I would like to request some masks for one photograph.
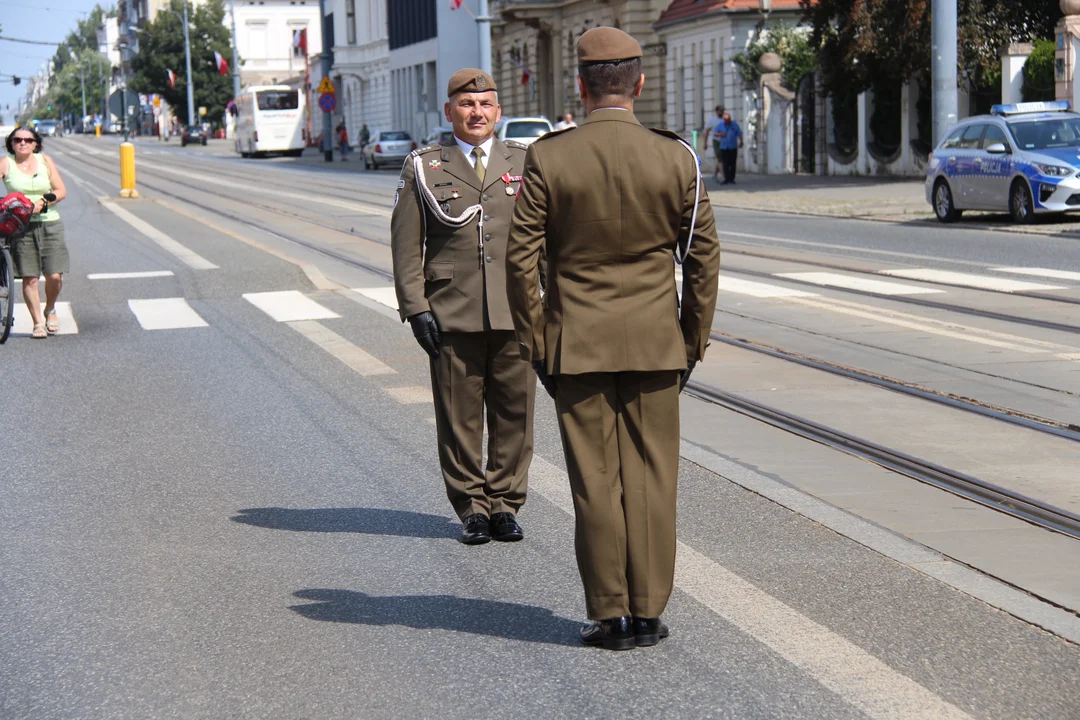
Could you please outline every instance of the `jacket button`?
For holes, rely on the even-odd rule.
[[[483,219],[486,222],[491,220],[490,215],[485,215],[484,214]]]
[[[482,195],[482,201],[487,201],[489,198],[490,197],[486,194]]]
[[[492,263],[493,262],[493,258],[491,256],[487,256],[484,260],[488,263]]]
[[[485,237],[485,241],[490,241],[492,238],[491,234],[486,234]]]

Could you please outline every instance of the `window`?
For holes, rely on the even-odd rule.
[[[941,144],[941,149],[957,149],[960,145],[960,139],[964,131],[964,128],[957,128],[951,132],[945,141]]]
[[[959,143],[959,149],[979,149],[982,135],[986,126],[983,124],[974,124],[966,128],[961,137]]]
[[[275,91],[268,90],[256,92],[259,110],[293,110],[298,109],[298,91],[294,90],[290,91]]]
[[[984,149],[995,143],[1000,143],[1005,145],[1007,152],[1009,149],[1009,142],[1003,130],[998,125],[988,125],[982,145]]]
[[[345,12],[346,28],[347,44],[352,45],[356,45],[356,37],[355,0],[345,0]]]

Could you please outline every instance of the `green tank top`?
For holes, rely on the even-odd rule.
[[[18,192],[25,194],[31,201],[36,202],[42,198],[44,194],[53,190],[45,161],[40,153],[34,153],[38,168],[36,174],[28,175],[19,169],[15,157],[9,154],[8,172],[4,178],[4,183],[7,193]],[[33,215],[30,222],[52,222],[60,219],[58,211],[51,206],[46,213]]]

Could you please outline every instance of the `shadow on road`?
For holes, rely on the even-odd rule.
[[[307,532],[342,532],[440,539],[445,538],[456,539],[460,533],[460,524],[443,516],[408,511],[373,508],[341,508],[297,509],[270,507],[239,510],[231,519],[236,522],[271,529]]]
[[[374,625],[399,625],[420,629],[437,629],[491,636],[522,641],[558,645],[578,645],[578,633],[581,623],[554,615],[550,610],[540,607],[480,599],[469,599],[446,595],[410,596],[375,596],[355,591],[335,589],[306,589],[293,593],[297,598],[314,601],[310,604],[289,606],[291,610],[309,619],[322,621]]]

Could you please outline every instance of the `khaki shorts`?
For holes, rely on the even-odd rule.
[[[64,228],[62,222],[57,220],[49,222],[31,222],[28,231],[21,237],[11,243],[11,252],[14,263],[15,276],[22,278],[69,272],[70,260],[64,237]]]

